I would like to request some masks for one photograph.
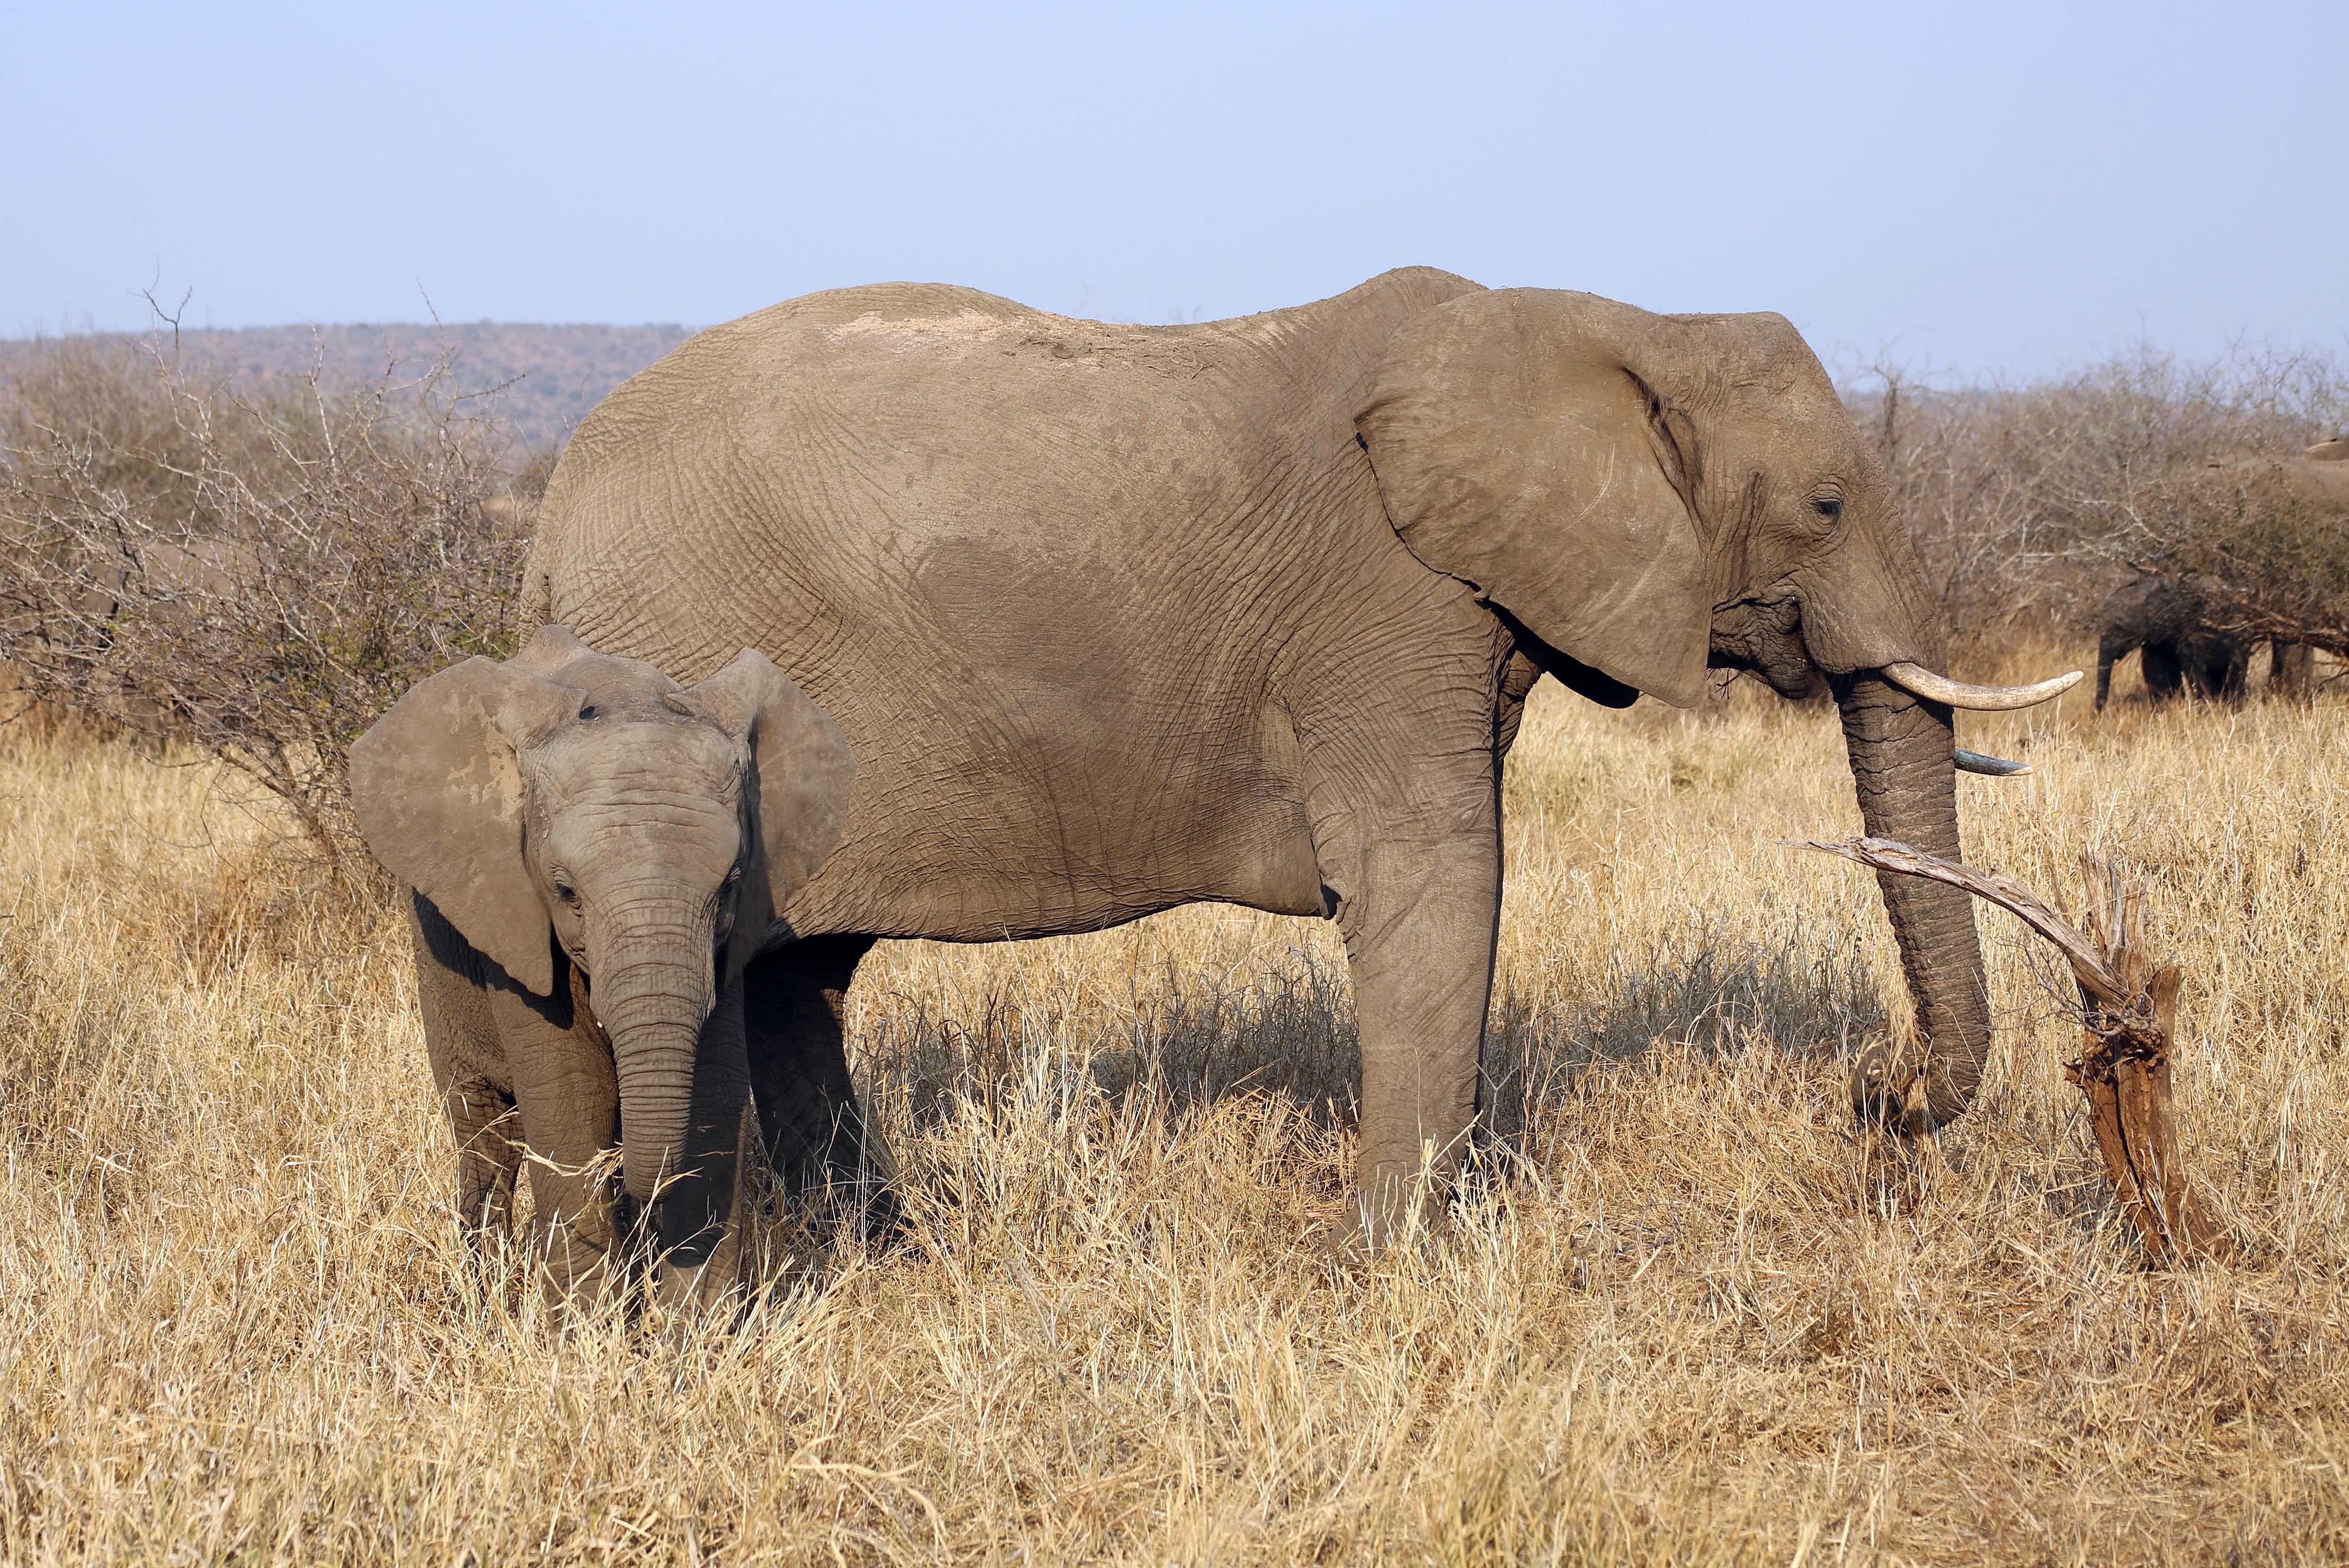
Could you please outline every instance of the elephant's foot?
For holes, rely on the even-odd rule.
[[[907,1216],[894,1182],[877,1179],[865,1180],[854,1217],[855,1234],[865,1246],[878,1251],[892,1251],[905,1236],[910,1226]]]
[[[665,1312],[689,1316],[708,1312],[739,1298],[744,1274],[740,1227],[733,1228],[698,1262],[680,1262],[674,1254],[661,1258],[656,1264],[651,1292],[652,1302]]]
[[[1930,1108],[1923,1076],[1922,1053],[1900,1054],[1890,1043],[1878,1041],[1865,1048],[1854,1064],[1847,1085],[1856,1116],[1864,1126],[1893,1131],[1909,1137],[1920,1137],[1933,1130],[1936,1124]]]
[[[899,1170],[882,1139],[860,1118],[851,1136],[835,1138],[831,1160],[792,1189],[791,1201],[798,1222],[805,1231],[826,1237],[851,1235],[868,1247],[885,1250],[901,1239],[907,1227],[906,1212],[899,1193]]]
[[[910,1223],[895,1182],[867,1176],[836,1179],[802,1189],[789,1198],[784,1212],[796,1248],[821,1248],[844,1237],[874,1251],[888,1251],[904,1238]]]
[[[538,1270],[549,1303],[574,1312],[586,1311],[618,1296],[627,1285],[629,1248],[626,1241],[636,1230],[636,1205],[623,1194],[588,1203],[574,1212],[540,1216],[532,1222],[528,1240],[529,1256]]]
[[[1401,1174],[1375,1176],[1357,1186],[1332,1236],[1331,1250],[1340,1258],[1364,1259],[1411,1242],[1439,1243],[1449,1234],[1453,1181],[1444,1174],[1422,1168]]]
[[[562,1226],[535,1231],[530,1245],[548,1305],[567,1313],[588,1313],[618,1297],[625,1289],[626,1273],[625,1252],[616,1248],[595,1245],[566,1233]]]

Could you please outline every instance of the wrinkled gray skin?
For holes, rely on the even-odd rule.
[[[476,658],[426,680],[401,698],[351,749],[353,801],[369,849],[410,887],[420,1002],[432,1070],[460,1147],[460,1214],[479,1231],[507,1227],[516,1171],[527,1145],[543,1251],[559,1285],[576,1293],[601,1286],[631,1211],[648,1201],[667,1294],[713,1295],[733,1278],[737,1159],[756,1081],[780,1075],[792,1091],[761,1116],[781,1172],[802,1182],[834,1174],[825,1160],[858,1137],[845,1085],[824,1085],[745,1017],[779,1013],[761,968],[789,932],[774,915],[836,844],[855,768],[838,728],[764,657],[750,649],[688,690],[649,664],[590,652],[565,627],[545,625],[506,663]],[[627,1201],[616,1204],[586,1168],[616,1146]],[[824,1116],[819,1128],[790,1115]]]
[[[2189,686],[2199,696],[2238,701],[2244,696],[2254,640],[2220,629],[2217,615],[2204,594],[2191,583],[2142,574],[2121,584],[2109,594],[2097,612],[2100,630],[2095,708],[2101,712],[2108,701],[2112,669],[2130,653],[2141,650],[2141,674],[2148,693],[2158,701],[2174,698]]]
[[[1868,832],[1957,856],[1951,713],[1878,678],[1894,660],[1942,668],[1943,637],[1878,462],[1801,337],[1777,315],[1660,317],[1580,293],[1485,289],[1444,272],[1408,268],[1312,306],[1194,327],[1128,327],[1058,317],[967,288],[894,284],[808,296],[701,334],[613,393],[583,422],[553,479],[525,580],[526,612],[571,623],[590,644],[691,675],[750,645],[767,652],[842,724],[861,764],[841,849],[784,910],[795,932],[834,934],[851,955],[877,936],[979,940],[1092,930],[1199,899],[1338,920],[1357,996],[1363,1066],[1357,1220],[1374,1244],[1392,1230],[1423,1160],[1448,1173],[1473,1122],[1501,892],[1498,779],[1528,688],[1546,670],[1596,701],[1695,701],[1708,667],[1754,670],[1788,696],[1833,686]],[[1854,1091],[1871,1112],[1921,1129],[1965,1109],[1990,1039],[1980,951],[1967,896],[1916,878],[1881,878],[1929,1046],[1923,1064],[1878,1047],[1863,1059]],[[807,1050],[836,1080],[835,1033]]]

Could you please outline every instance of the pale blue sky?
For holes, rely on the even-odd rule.
[[[968,283],[1049,308],[1145,320],[1237,314],[1328,296],[1392,265],[1431,263],[1491,284],[1584,287],[1655,309],[1781,309],[1833,363],[1894,352],[1952,373],[2031,374],[2147,337],[2199,354],[2238,337],[2349,348],[2349,4],[1834,5],[548,6],[482,5],[136,6],[0,0],[0,142],[8,148],[0,332],[141,322],[140,288],[191,295],[194,325],[419,319],[429,299],[444,319],[715,322],[811,289],[900,277]]]

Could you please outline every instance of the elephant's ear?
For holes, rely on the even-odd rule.
[[[1465,581],[1555,649],[1640,691],[1684,706],[1702,693],[1710,640],[1711,599],[1707,565],[1688,498],[1696,477],[1692,427],[1665,404],[1640,369],[1649,337],[1679,325],[1589,295],[1520,288],[1468,295],[1411,318],[1394,334],[1357,423],[1394,527],[1423,564]]]
[[[401,697],[349,750],[349,780],[360,832],[369,849],[387,867],[429,900],[466,940],[534,994],[552,993],[551,924],[524,860],[524,794],[516,748],[575,714],[585,694],[477,656],[426,680]]]
[[[752,753],[759,783],[760,831],[764,848],[770,896],[776,909],[819,869],[840,842],[856,772],[854,758],[838,725],[763,654],[746,648],[732,662],[673,699],[744,742]]]

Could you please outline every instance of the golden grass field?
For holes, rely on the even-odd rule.
[[[1092,937],[998,947],[885,946],[853,994],[860,1056],[913,1216],[897,1252],[806,1247],[771,1227],[761,1294],[740,1324],[552,1318],[520,1269],[473,1269],[448,1210],[453,1158],[427,1078],[403,929],[385,898],[311,888],[202,767],[162,769],[113,747],[0,730],[0,1556],[9,1563],[2311,1563],[2349,1557],[2349,701],[2150,710],[2139,704],[1966,720],[1966,742],[2033,762],[2032,779],[1962,781],[1971,857],[2076,905],[2082,853],[2116,856],[2151,882],[2160,935],[2187,964],[2179,1104],[2196,1173],[2243,1256],[2195,1272],[2142,1273],[2058,1062],[2078,1051],[2054,961],[2002,912],[1982,910],[2002,1034],[1982,1100],[1913,1168],[1856,1137],[1841,1088],[1845,1054],[1906,1009],[1872,877],[1778,840],[1857,830],[1833,714],[1744,696],[1702,713],[1600,711],[1545,685],[1508,773],[1509,886],[1492,1066],[1507,1084],[1498,1151],[1441,1243],[1347,1262],[1324,1244],[1347,1179],[1348,1005],[1335,933],[1324,924],[1200,907]]]

